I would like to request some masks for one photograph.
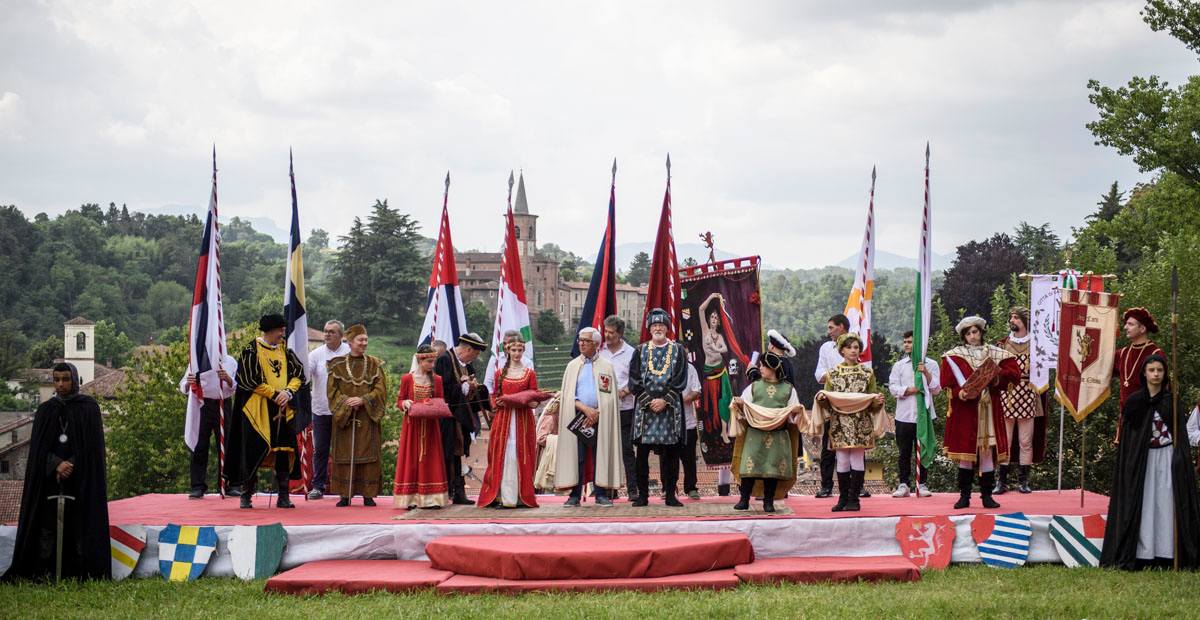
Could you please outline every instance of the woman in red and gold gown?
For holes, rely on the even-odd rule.
[[[401,427],[393,489],[393,500],[395,508],[440,508],[449,504],[448,487],[443,456],[439,420],[435,418],[426,419],[405,417]],[[428,345],[421,345],[416,354],[417,363],[415,371],[402,376],[397,399],[397,408],[406,413],[413,403],[444,397],[441,377],[432,372],[438,354]]]
[[[491,424],[488,445],[488,462],[477,503],[479,507],[499,506],[508,507],[538,507],[533,483],[537,454],[536,428],[537,422],[531,407],[511,407],[498,404]],[[497,372],[495,377],[496,397],[538,389],[536,375],[533,369],[525,367],[522,361],[525,345],[519,332],[511,331],[504,336],[504,349],[508,360]]]

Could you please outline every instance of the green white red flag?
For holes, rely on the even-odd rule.
[[[512,197],[513,177],[510,172],[509,184],[508,205],[506,216],[506,232],[502,252],[502,262],[501,273],[491,347],[491,356],[488,363],[485,381],[489,389],[493,388],[494,376],[502,360],[503,334],[510,329],[520,332],[526,344],[525,353],[528,362],[533,356],[533,347],[531,326],[516,234],[515,222],[512,209]]]
[[[925,175],[924,200],[917,277],[915,288],[915,304],[912,353],[911,357],[917,394],[917,436],[918,456],[921,464],[927,468],[932,466],[936,453],[936,438],[931,413],[933,406],[932,394],[925,384],[923,375],[916,368],[928,355],[928,345],[931,321],[931,280],[932,276],[930,171],[929,166],[930,151],[928,143],[925,155]]]

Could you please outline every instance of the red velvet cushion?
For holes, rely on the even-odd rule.
[[[414,402],[410,407],[406,415],[413,418],[419,418],[423,419],[428,418],[448,418],[453,416],[445,400],[440,398],[434,398],[424,402]]]
[[[553,398],[553,394],[537,390],[526,390],[513,394],[500,395],[496,399],[497,404],[502,406],[524,408],[532,407],[536,403],[544,402]]]

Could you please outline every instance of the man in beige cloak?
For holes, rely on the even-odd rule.
[[[562,383],[555,475],[555,486],[561,489],[571,488],[571,494],[564,506],[579,507],[584,485],[592,481],[596,489],[596,505],[601,506],[613,506],[607,490],[619,488],[623,479],[618,390],[613,365],[597,354],[602,334],[589,326],[578,333],[580,355],[567,364]],[[592,436],[593,440],[588,440],[571,430],[572,424],[578,418],[576,425],[584,429],[583,434]]]

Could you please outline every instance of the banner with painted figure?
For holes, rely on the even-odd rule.
[[[1115,345],[1120,315],[1120,294],[1061,289],[1060,343],[1056,379],[1056,397],[1079,423],[1108,398],[1113,370]]]
[[[701,380],[702,396],[696,407],[700,447],[705,464],[715,467],[731,464],[734,443],[729,434],[729,406],[733,397],[740,394],[747,384],[746,372],[752,356],[762,349],[762,334],[759,280],[759,258],[755,256],[688,267],[680,270],[682,293],[682,340],[687,349],[689,362],[693,364]]]

